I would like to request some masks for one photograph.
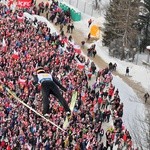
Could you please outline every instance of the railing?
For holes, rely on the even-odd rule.
[[[110,0],[96,0],[98,1],[92,0],[57,0],[60,2],[65,2],[65,3],[70,5],[73,6],[73,7],[78,9],[81,13],[85,13],[86,14],[94,17],[98,17],[105,14],[105,12],[108,6],[109,6]]]

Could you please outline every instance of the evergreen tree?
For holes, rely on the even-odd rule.
[[[103,44],[106,46],[110,47],[112,42],[115,40],[115,41],[119,41],[118,43],[123,42],[118,46],[123,50],[120,54],[121,57],[121,54],[124,58],[125,57],[123,53],[124,53],[125,49],[130,49],[137,46],[138,37],[137,36],[139,31],[135,27],[134,23],[138,20],[139,10],[139,0],[113,0],[110,2],[110,6],[108,9],[106,13],[105,19],[106,21],[104,25],[105,26],[103,38]],[[118,42],[114,42],[116,43]],[[118,47],[117,48],[118,50]]]
[[[111,42],[112,41],[114,40],[112,39],[118,39],[116,38],[120,37],[116,32],[116,28],[118,21],[117,16],[119,7],[118,9],[118,7],[117,2],[118,4],[117,0],[112,0],[114,1],[110,2],[110,5],[106,13],[105,19],[106,21],[104,25],[105,26],[103,38],[103,42],[105,46],[109,46]]]
[[[141,14],[139,16],[138,27],[141,33],[140,44],[140,50],[144,52],[144,51],[146,47],[146,46],[150,45],[150,0],[144,0],[144,1],[141,6],[142,9],[143,7]]]

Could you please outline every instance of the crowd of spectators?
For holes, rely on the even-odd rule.
[[[17,10],[13,12],[4,5],[0,4],[0,53],[0,84],[1,82],[0,92],[0,149],[13,150],[57,150],[107,150],[108,148],[113,149],[113,145],[117,145],[118,150],[122,150],[124,146],[128,150],[132,150],[132,140],[130,134],[123,125],[122,117],[123,115],[123,105],[121,102],[119,95],[119,91],[111,82],[113,79],[111,71],[107,68],[98,70],[97,74],[91,75],[96,77],[93,84],[89,84],[91,81],[88,77],[87,69],[91,71],[91,65],[89,60],[83,59],[84,56],[80,56],[75,53],[73,45],[68,43],[67,37],[63,34],[53,34],[47,26],[47,24],[25,18],[22,22],[18,21],[18,15],[22,13]],[[40,88],[35,88],[32,83],[32,79],[37,65],[44,67],[47,72],[51,72],[61,83],[68,91],[63,93],[63,95],[66,101],[70,103],[72,93],[75,89],[78,93],[77,100],[69,126],[64,133],[54,126],[47,122],[20,103],[5,91],[1,86],[8,86],[20,99],[40,113],[42,113],[42,99],[40,91]],[[50,120],[61,127],[63,127],[65,113],[62,106],[60,105],[55,97],[50,96]],[[36,8],[39,15],[45,10],[49,11],[50,6],[57,7],[57,3],[53,2],[51,5],[41,6]],[[113,126],[106,131],[104,129],[104,124],[110,122],[111,115],[113,120]],[[82,59],[82,63],[85,63],[85,69],[78,68],[78,62]],[[37,25],[37,29],[32,25],[36,23]],[[106,144],[104,141],[104,135],[106,138]],[[53,11],[55,15],[55,9],[50,10]],[[28,12],[32,13],[30,9]],[[62,15],[63,19],[66,18]]]

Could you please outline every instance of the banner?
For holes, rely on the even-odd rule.
[[[74,47],[75,53],[80,54],[81,54],[81,49],[79,45],[74,45]]]
[[[81,63],[79,63],[78,62],[77,67],[79,70],[83,70],[85,67],[85,65]]]
[[[4,37],[2,43],[2,48],[3,52],[6,52],[7,51],[7,47]]]
[[[18,82],[23,85],[27,84],[26,83],[26,80],[24,79],[19,78]]]
[[[29,8],[31,5],[32,0],[17,0],[17,7],[22,8]]]
[[[9,7],[13,4],[13,0],[8,0],[7,3],[8,7]]]
[[[14,50],[14,53],[12,54],[12,58],[16,60],[19,59],[19,53]]]

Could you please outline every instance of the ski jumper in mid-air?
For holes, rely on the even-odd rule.
[[[67,91],[67,89],[61,85],[59,81],[49,73],[46,73],[43,67],[38,67],[36,70],[36,75],[34,77],[34,82],[32,83],[36,84],[40,84],[41,86],[43,101],[43,115],[45,116],[49,116],[47,115],[51,112],[49,112],[49,107],[50,103],[49,98],[50,94],[54,95],[59,101],[60,103],[64,108],[64,111],[65,109],[67,115],[70,115],[71,112],[69,107],[67,103],[60,92],[59,88],[63,90],[63,91]]]

